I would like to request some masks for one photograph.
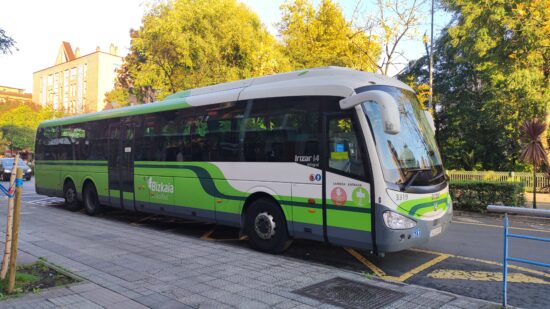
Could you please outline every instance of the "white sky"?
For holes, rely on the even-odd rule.
[[[111,42],[119,47],[119,55],[125,56],[130,45],[129,30],[140,26],[147,0],[96,0],[92,1],[72,0],[11,0],[2,2],[0,13],[0,28],[17,41],[16,46],[19,50],[7,55],[0,55],[0,85],[21,88],[32,93],[32,73],[54,65],[58,50],[62,41],[69,41],[73,48],[79,47],[82,55],[94,52],[97,45],[106,52]],[[241,0],[254,10],[272,33],[276,35],[275,24],[280,18],[279,6],[285,1],[282,0]],[[415,42],[406,42],[400,47],[408,59],[416,59],[424,54],[424,47],[419,39]],[[348,18],[352,15],[356,0],[340,0],[339,2]],[[439,13],[436,18],[436,30],[444,26],[449,17],[445,14]],[[429,16],[426,16],[425,28],[429,26]],[[313,0],[316,5],[321,1]],[[425,33],[423,28],[419,33]]]

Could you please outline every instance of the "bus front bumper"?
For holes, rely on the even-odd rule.
[[[436,219],[428,220],[413,218],[417,223],[415,227],[410,229],[404,229],[400,230],[392,229],[386,226],[381,216],[377,216],[376,229],[376,246],[378,252],[392,252],[404,250],[415,246],[419,246],[425,244],[431,239],[445,232],[451,223],[453,211],[452,210],[452,206],[449,206],[444,215]],[[384,206],[377,204],[376,207],[376,212],[380,214],[390,209]]]

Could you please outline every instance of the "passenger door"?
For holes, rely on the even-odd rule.
[[[119,123],[118,121],[109,126],[108,168],[109,190],[109,200],[111,206],[125,209],[134,210],[134,160],[133,156],[134,132],[134,127],[129,123]]]
[[[371,202],[371,186],[367,176],[369,174],[366,166],[367,158],[360,128],[354,114],[355,110],[326,114],[324,118],[324,125],[326,137],[325,142],[325,174],[323,183],[325,195],[324,214],[326,222],[326,237],[330,243],[345,246],[368,249],[372,249]]]
[[[134,125],[130,122],[121,125],[121,131],[122,135],[120,139],[120,144],[121,160],[119,168],[120,178],[120,186],[122,190],[122,208],[130,210],[135,210],[134,201],[134,150],[134,142],[135,130]]]

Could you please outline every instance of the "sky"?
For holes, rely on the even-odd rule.
[[[16,41],[17,50],[13,50],[13,54],[0,55],[0,85],[25,89],[27,93],[32,91],[32,73],[54,65],[59,48],[63,41],[71,42],[73,50],[79,46],[82,55],[94,52],[98,45],[103,51],[108,51],[111,43],[119,47],[119,56],[125,56],[130,46],[129,30],[140,26],[142,17],[150,0],[96,0],[92,1],[74,0],[15,0],[3,2],[0,12],[0,28]],[[239,0],[255,11],[271,33],[276,36],[276,24],[280,19],[279,7],[285,0]],[[420,40],[405,42],[400,48],[409,60],[417,59],[426,53]],[[356,0],[337,0],[343,9],[345,16],[350,19],[355,7]],[[437,12],[435,38],[441,28],[446,24],[450,17],[442,12]],[[429,15],[426,15],[419,33],[429,32]],[[393,69],[390,75],[397,73],[399,69]],[[313,0],[317,6],[320,0]]]

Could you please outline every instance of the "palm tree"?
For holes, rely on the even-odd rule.
[[[520,158],[524,162],[533,164],[533,173],[534,177],[533,192],[533,208],[536,208],[536,173],[537,169],[543,162],[547,164],[547,155],[541,140],[541,136],[545,131],[547,127],[546,123],[545,123],[540,120],[535,118],[536,119],[525,121],[521,128],[522,135],[521,139],[523,144],[522,152]]]

